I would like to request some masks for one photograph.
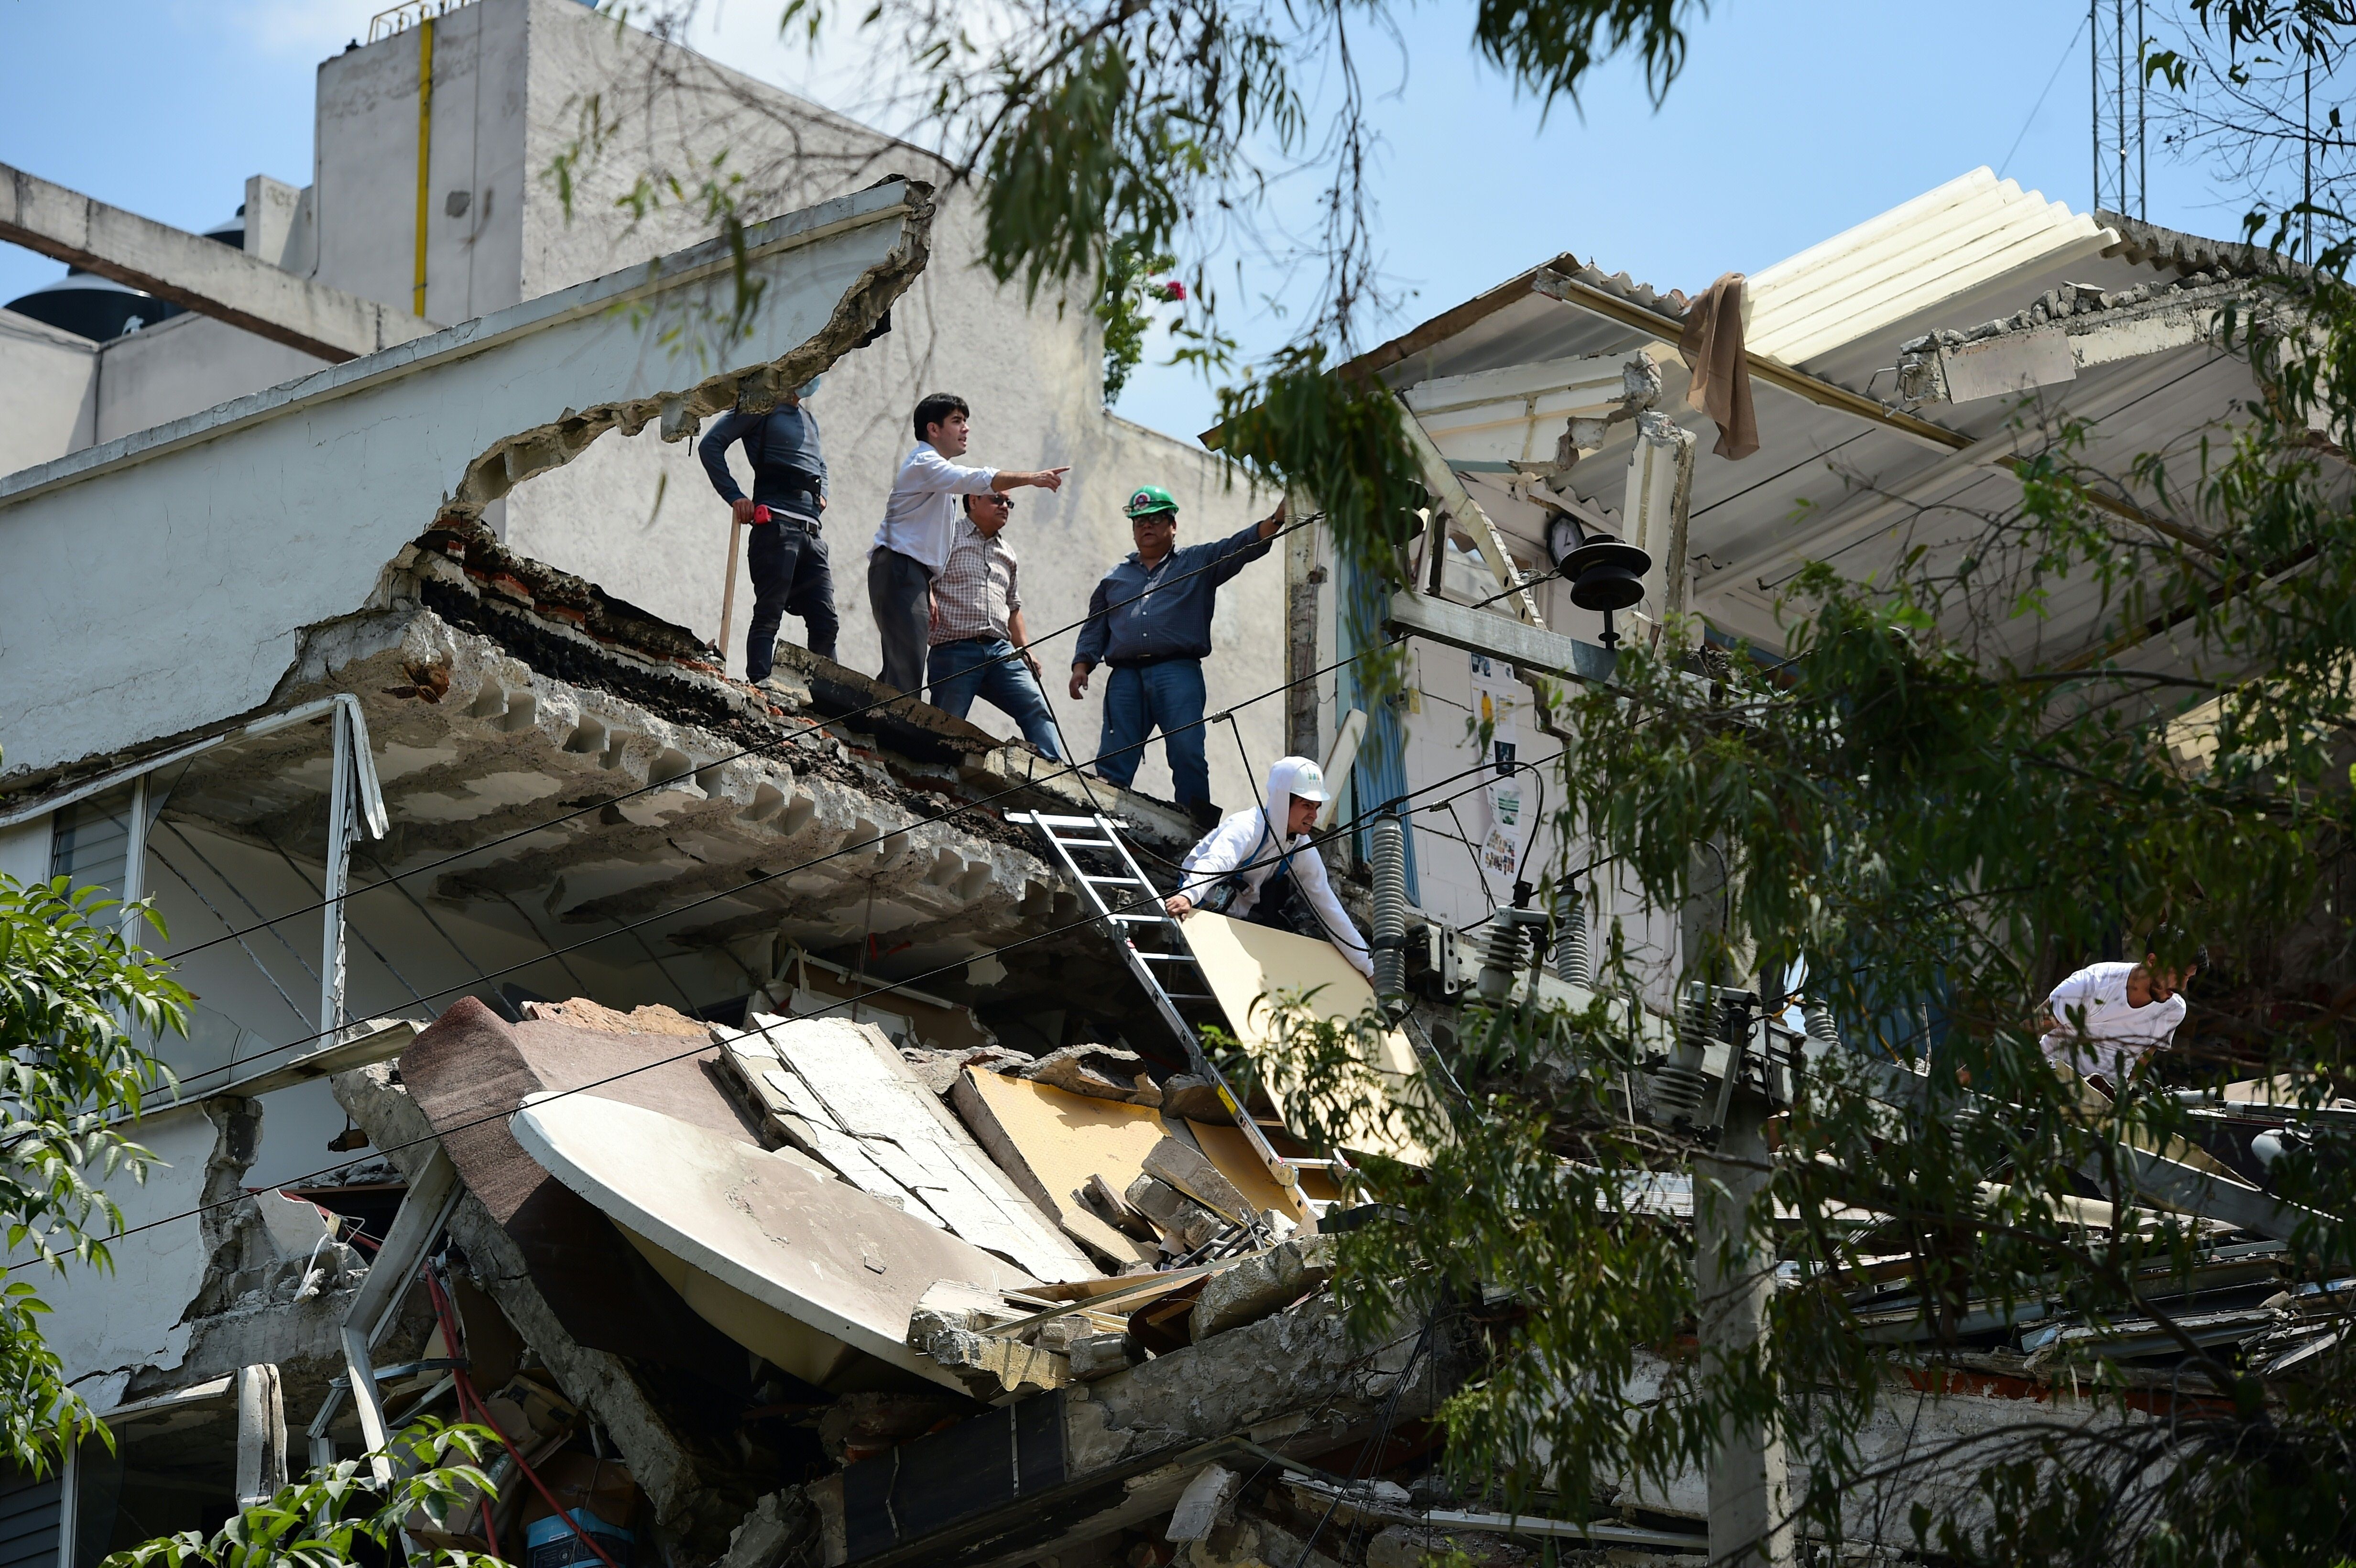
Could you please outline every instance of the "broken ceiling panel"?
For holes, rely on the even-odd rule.
[[[714,1136],[755,1147],[755,1136],[706,1074],[702,1062],[717,1051],[669,1035],[607,1033],[545,1020],[510,1026],[473,997],[463,997],[409,1045],[399,1061],[402,1083],[476,1198],[510,1238],[567,1334],[585,1347],[636,1356],[723,1388],[738,1374],[734,1349],[702,1319],[688,1312],[602,1217],[526,1154],[511,1135],[506,1115],[529,1095],[599,1084],[587,1093],[626,1098],[704,1126]]]
[[[1032,1205],[916,1077],[876,1025],[841,1019],[787,1019],[755,1012],[750,1031],[714,1029],[723,1041],[728,1067],[764,1097],[776,1096],[773,1120],[780,1132],[867,1192],[913,1216],[1008,1259],[1041,1280],[1064,1281],[1094,1276],[1098,1268]]]
[[[638,1246],[691,1306],[730,1337],[798,1378],[833,1390],[894,1385],[884,1368],[962,1390],[954,1375],[905,1344],[910,1317],[924,1294],[940,1280],[962,1280],[990,1290],[1018,1289],[1036,1282],[1012,1265],[849,1185],[792,1150],[767,1151],[657,1111],[582,1093],[535,1097],[509,1124],[519,1145],[570,1189],[604,1212]]]

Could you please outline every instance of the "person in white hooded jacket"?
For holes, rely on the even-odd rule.
[[[1183,920],[1205,902],[1215,904],[1214,891],[1232,881],[1234,896],[1223,912],[1235,918],[1279,926],[1289,923],[1268,917],[1293,898],[1303,901],[1328,939],[1362,975],[1373,976],[1367,945],[1332,890],[1323,861],[1309,837],[1320,805],[1328,799],[1320,765],[1311,759],[1288,755],[1269,768],[1263,805],[1229,815],[1189,852],[1183,863],[1183,881],[1165,904],[1171,915]]]

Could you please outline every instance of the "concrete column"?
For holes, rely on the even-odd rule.
[[[242,1367],[237,1375],[238,1423],[235,1477],[235,1490],[239,1508],[245,1509],[268,1500],[286,1486],[288,1479],[287,1439],[280,1371],[276,1364],[262,1363]]]
[[[1700,1344],[1705,1357],[1717,1366],[1733,1365],[1762,1346],[1767,1307],[1773,1287],[1774,1259],[1772,1236],[1750,1210],[1767,1186],[1766,1102],[1754,1093],[1736,1093],[1715,1154],[1697,1157],[1694,1167]],[[1727,1429],[1708,1469],[1708,1540],[1711,1563],[1723,1568],[1786,1568],[1794,1562],[1785,1453],[1780,1438],[1754,1427]]]

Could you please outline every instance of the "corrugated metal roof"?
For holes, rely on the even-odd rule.
[[[1984,166],[1754,274],[1748,281],[1751,309],[1745,337],[1749,350],[1802,367],[1829,351],[2011,274],[2100,255],[2120,237],[2090,218],[1997,176]]]
[[[1755,275],[1750,347],[1860,397],[1848,405],[1753,377],[1762,449],[1739,464],[1711,454],[1715,431],[1684,402],[1686,370],[1673,353],[1665,355],[1662,410],[1701,436],[1690,514],[1691,604],[1724,629],[1780,647],[1776,601],[1801,560],[1828,560],[1852,580],[1887,574],[1913,548],[1982,560],[1986,592],[1997,592],[2003,544],[1994,532],[2019,500],[2007,459],[2039,443],[2013,397],[1920,407],[1912,428],[1875,416],[1874,402],[1892,410],[1900,345],[1924,334],[2009,317],[2062,283],[2119,291],[2231,258],[2142,226],[2123,231],[1978,170]],[[1674,334],[1683,298],[1559,260],[1556,267],[1607,297],[1566,303],[1527,292],[1532,272],[1397,341],[1372,369],[1390,387],[1591,355],[1622,355]],[[2247,365],[2200,342],[2087,368],[2041,394],[2046,407],[2091,422],[2079,459],[2109,480],[2131,529],[2136,507],[2166,522],[2187,501],[2180,473],[2168,496],[2135,475],[2135,459],[2229,429],[2252,390]],[[2135,632],[2091,582],[2043,583],[2040,612],[1979,622],[1974,631],[1988,656],[2049,658],[2105,648]],[[1442,421],[1478,431],[1485,462],[1451,452],[1501,528],[1534,547],[1543,536],[1546,510],[1507,493],[1514,478],[1489,450],[1512,433],[1461,409]],[[1630,439],[1620,424],[1607,446],[1584,455],[1568,478],[1570,492],[1601,509],[1618,509]],[[1558,413],[1531,428],[1533,455],[1551,455]],[[1536,407],[1519,397],[1499,401],[1500,420]],[[2136,656],[2173,657],[2163,635]],[[1590,637],[1601,625],[1562,628]]]

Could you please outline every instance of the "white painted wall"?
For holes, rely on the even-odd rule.
[[[471,319],[527,298],[519,249],[526,184],[524,122],[529,8],[519,5],[479,4],[455,10],[434,23],[432,127],[428,176],[425,316],[444,325]],[[406,311],[413,309],[423,30],[412,30],[327,59],[319,68],[316,105],[314,201],[318,281]],[[611,269],[592,268],[530,293],[584,281]],[[465,192],[464,211],[450,213],[452,194]]]
[[[160,1219],[169,1222],[111,1242],[112,1273],[70,1263],[62,1274],[30,1267],[10,1277],[29,1283],[51,1311],[40,1320],[43,1338],[63,1364],[65,1377],[93,1407],[103,1410],[116,1403],[130,1374],[148,1365],[166,1371],[181,1364],[189,1336],[181,1316],[202,1285],[206,1257],[198,1219],[183,1216],[201,1200],[206,1165],[215,1147],[216,1128],[200,1109],[191,1106],[148,1116],[130,1128],[130,1136],[155,1157],[143,1184],[114,1178],[104,1188],[122,1210],[126,1231]]]
[[[49,875],[52,818],[48,814],[0,829],[0,873],[15,878],[21,885],[46,879]]]
[[[148,430],[214,407],[241,395],[293,381],[326,368],[327,362],[269,341],[216,319],[189,313],[112,341],[98,349],[96,442],[103,442]]]
[[[641,333],[617,307],[645,293],[635,279],[526,304],[500,315],[321,372],[296,389],[258,395],[142,437],[0,480],[0,742],[11,774],[172,735],[264,705],[290,667],[304,628],[363,606],[390,559],[429,524],[474,462],[509,436],[542,426],[569,409],[650,398],[700,379],[645,354]],[[901,244],[907,228],[894,193],[882,193],[805,220],[819,227],[867,210],[868,219],[755,261],[771,282],[737,364],[769,361],[810,340],[847,291]],[[88,567],[98,557],[139,563],[140,570],[94,578]],[[691,296],[701,285],[689,273],[664,298]]]
[[[91,443],[97,420],[98,354],[90,341],[16,313],[0,310],[0,475],[58,457]]]

